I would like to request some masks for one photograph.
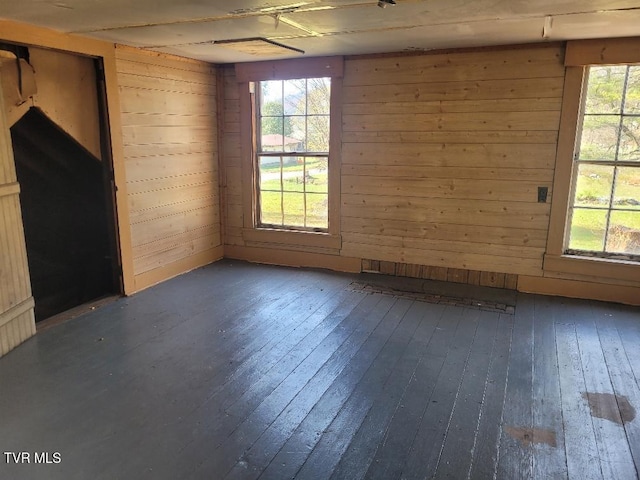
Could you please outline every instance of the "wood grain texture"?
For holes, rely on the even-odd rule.
[[[376,260],[427,265],[452,270],[446,275],[453,280],[463,279],[455,269],[539,276],[542,272],[542,257],[548,229],[550,205],[537,203],[537,188],[543,186],[551,190],[562,99],[564,72],[562,47],[556,45],[510,50],[465,51],[417,56],[348,59],[345,65],[343,118],[342,187],[343,254]],[[505,276],[497,281],[504,286]],[[506,260],[513,255],[518,261]]]
[[[256,265],[226,259],[93,310],[76,319],[46,330],[0,361],[3,407],[0,428],[27,451],[38,451],[50,445],[64,453],[60,465],[4,464],[3,472],[7,478],[92,479],[134,478],[307,479],[548,479],[595,478],[599,480],[636,478],[639,461],[638,384],[640,369],[638,308],[518,293],[515,316],[352,290],[350,283],[366,277],[317,270]],[[10,335],[20,335],[24,327],[12,325]],[[48,395],[38,395],[46,384]],[[2,339],[9,338],[1,326]]]
[[[6,120],[3,95],[0,95],[0,192],[0,250],[0,358],[35,333],[35,322],[29,272],[26,253],[26,247],[19,198],[19,186],[16,181],[15,167],[9,129]]]
[[[583,66],[605,64],[636,63],[640,63],[640,40],[636,37],[620,38],[580,40],[567,42],[567,49],[565,59],[565,66]]]
[[[96,71],[94,59],[86,57],[37,48],[29,48],[30,62],[36,71],[37,92],[34,98],[34,105],[39,108],[60,127],[88,150],[97,158],[101,158],[100,143],[100,136]]]
[[[564,81],[563,49],[560,44],[511,49],[456,51],[425,55],[346,58],[343,76],[340,190],[340,232],[343,236],[341,255],[400,264],[430,265],[435,268],[508,274],[513,287],[515,275],[541,276],[543,251],[546,244],[551,200],[543,204],[537,202],[537,189],[542,186],[552,190]],[[247,155],[237,134],[239,127],[239,85],[232,68],[224,68],[224,120],[220,132],[223,148],[225,211],[225,244],[244,245],[241,228],[249,223],[251,178],[242,172]],[[507,277],[496,280],[504,286]],[[479,275],[470,281],[480,283]]]
[[[516,276],[541,277],[547,266],[540,253],[561,253],[570,173],[566,159],[567,144],[571,146],[583,69],[563,67],[563,46],[556,44],[521,48],[447,52],[426,55],[347,58],[345,65],[342,102],[341,231],[343,235],[342,255],[399,264],[430,265],[434,268],[492,272],[511,276],[492,280],[514,286]],[[238,83],[231,68],[224,69],[225,94],[223,132],[225,175],[225,244],[244,245],[241,227],[247,223],[247,179],[241,175],[242,157],[239,132]],[[575,278],[575,272],[547,272],[548,276],[588,282],[599,299],[629,299],[636,290],[598,290],[597,283],[605,282],[633,288],[634,282],[612,268],[609,281],[596,271],[585,271],[583,277]],[[537,203],[537,187],[546,187],[554,195],[544,203]],[[471,274],[466,281],[480,283],[480,275]]]
[[[533,411],[533,389],[532,366],[534,347],[533,339],[535,314],[534,300],[530,297],[519,297],[514,322],[511,347],[509,354],[509,366],[503,400],[503,408],[501,418],[501,433],[497,447],[497,462],[493,465],[494,471],[494,478],[508,479],[515,478],[532,478],[533,453],[528,440],[532,435]]]
[[[640,305],[640,289],[638,286],[609,284],[603,283],[601,278],[594,278],[590,280],[580,279],[552,278],[548,276],[543,277],[533,277],[525,275],[521,275],[518,279],[518,291],[532,293],[578,298],[617,302],[630,305]]]
[[[164,280],[163,271],[167,276],[181,273],[179,264],[188,269],[220,258],[221,235],[220,198],[218,183],[218,161],[217,82],[215,68],[209,64],[158,54],[151,54],[124,47],[117,47],[116,54],[123,141],[124,145],[133,269],[136,279],[136,289]]]
[[[554,180],[554,188],[557,194],[552,206],[547,250],[548,254],[558,256],[564,252],[565,245],[566,225],[572,185],[572,174],[574,167],[573,162],[577,130],[579,122],[579,113],[585,76],[585,69],[581,67],[569,67],[565,79],[562,112],[559,128],[555,175]]]

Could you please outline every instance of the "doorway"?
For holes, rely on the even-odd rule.
[[[20,200],[33,298],[35,302],[35,318],[38,322],[97,299],[122,293],[119,252],[116,233],[116,218],[111,161],[106,118],[104,91],[100,82],[99,60],[55,52],[37,52],[41,59],[41,69],[33,62],[38,92],[29,100],[30,108],[10,127],[17,178],[20,188]],[[71,70],[75,66],[83,74],[74,81],[64,78],[64,70]],[[89,86],[76,96],[81,83]],[[96,72],[87,76],[87,63]]]
[[[61,130],[38,109],[33,106],[11,129],[17,177],[21,188],[20,198],[30,274],[37,322],[92,300],[121,292],[115,283],[114,266],[109,229],[114,227],[108,220],[103,164]]]

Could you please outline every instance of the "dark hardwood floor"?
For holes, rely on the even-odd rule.
[[[44,331],[0,360],[0,478],[14,479],[418,479],[636,479],[640,465],[640,309],[613,304],[517,294],[515,314],[476,309],[450,302],[433,303],[355,289],[350,284],[365,277],[224,261],[180,277]],[[47,452],[52,463],[59,452],[60,463],[35,464],[35,453]],[[14,457],[3,452],[30,452],[30,463],[15,464]]]

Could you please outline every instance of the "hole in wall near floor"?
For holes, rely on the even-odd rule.
[[[374,293],[430,303],[456,306],[481,310],[486,311],[510,314],[514,314],[515,310],[515,306],[484,299],[466,298],[441,294],[442,293],[418,292],[395,288],[379,284],[373,284],[365,282],[352,282],[349,286],[350,290],[365,293]]]

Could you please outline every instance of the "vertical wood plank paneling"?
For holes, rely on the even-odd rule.
[[[491,49],[405,57],[355,58],[346,60],[344,82],[342,172],[342,223],[344,256],[366,255],[371,259],[403,263],[414,263],[448,268],[450,280],[461,281],[462,270],[498,272],[491,279],[472,276],[471,281],[504,287],[507,279],[499,273],[540,275],[548,225],[549,203],[537,203],[537,186],[551,188],[564,78],[561,45],[549,45],[514,49]]]
[[[0,356],[4,355],[35,333],[35,323],[28,267],[26,259],[26,248],[19,199],[19,188],[16,182],[15,168],[9,130],[6,120],[3,95],[0,95],[0,171],[2,175],[0,182]]]
[[[122,136],[129,209],[135,291],[197,266],[217,260],[222,254],[218,160],[217,79],[215,67],[205,63],[118,46],[116,50],[116,65],[122,123]]]
[[[420,278],[481,286],[509,289],[516,290],[518,275],[460,269],[400,263],[384,261],[377,261],[369,259],[361,259],[361,270],[364,272],[377,273],[415,278]]]

